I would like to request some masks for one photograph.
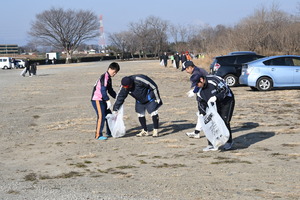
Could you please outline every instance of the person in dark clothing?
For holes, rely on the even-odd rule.
[[[179,69],[180,57],[179,53],[177,51],[175,55],[174,54],[174,59],[176,66],[177,69]]]
[[[208,75],[208,72],[205,70],[194,65],[195,64],[191,61],[187,61],[183,63],[182,67],[182,71],[186,71],[187,73],[192,75],[197,74],[201,75],[199,76],[204,76]],[[185,134],[189,137],[198,139],[199,137],[200,139],[200,133],[202,129],[200,123],[200,122],[198,118],[197,123],[195,129],[193,132],[188,132]],[[193,90],[192,88],[187,94],[188,94],[188,97],[193,97],[195,96],[194,89],[192,86]],[[199,116],[197,117],[199,118]]]
[[[26,70],[24,74],[21,75],[25,77],[25,76],[28,71],[30,78],[31,76],[30,64],[31,64],[29,59],[26,59],[25,62],[25,66]]]
[[[231,127],[230,126],[230,122],[232,117],[235,104],[235,100],[233,92],[231,90],[223,79],[217,76],[212,75],[202,76],[198,74],[193,74],[190,79],[194,88],[195,86],[195,91],[197,94],[198,109],[200,115],[206,115],[206,109],[209,103],[216,103],[217,111],[225,123],[228,129],[230,134],[229,138],[227,142],[223,147],[224,150],[230,150],[233,144]],[[219,148],[214,148],[208,140],[208,146],[202,150],[205,151],[215,151]]]
[[[183,63],[187,61],[187,58],[184,52],[183,54],[182,52],[181,56],[180,60],[181,59],[182,66],[183,64]]]
[[[30,70],[32,74],[32,75],[36,75],[37,67],[37,63],[34,63],[30,65]]]
[[[95,135],[95,139],[100,140],[105,140],[108,138],[104,136],[103,137],[103,133],[104,125],[106,121],[106,115],[110,113],[111,102],[107,93],[108,92],[111,97],[116,98],[116,92],[113,90],[112,85],[112,81],[111,77],[113,77],[117,74],[120,69],[120,67],[118,63],[114,62],[112,62],[109,66],[106,72],[100,76],[93,88],[93,90],[91,100],[92,105],[96,113],[97,117],[96,130]],[[109,128],[107,124],[106,134],[108,137],[112,135]]]
[[[152,116],[153,123],[153,127],[154,127],[152,136],[157,137],[159,136],[158,132],[159,120],[158,112],[158,108],[163,104],[159,94],[158,86],[152,79],[145,75],[139,74],[141,75],[134,75],[123,77],[121,81],[121,88],[117,96],[115,103],[113,107],[113,111],[117,112],[129,94],[136,100],[135,110],[138,114],[138,118],[140,123],[142,127],[142,130],[139,134],[135,135],[139,137],[144,136],[149,136],[146,121],[145,115],[146,111]]]
[[[167,54],[165,51],[163,55],[162,54],[162,59],[164,62],[164,66],[167,67],[168,59],[169,59]]]
[[[204,76],[208,75],[208,73],[205,69],[197,67],[197,65],[196,67],[192,61],[187,61],[183,63],[182,67],[182,71],[186,71],[188,73],[192,75],[195,74],[199,74]]]

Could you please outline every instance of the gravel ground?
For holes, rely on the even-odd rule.
[[[119,200],[128,199],[133,200],[152,199],[173,200],[232,199],[300,199],[300,172],[299,168],[300,154],[300,89],[273,90],[269,92],[253,92],[247,87],[236,87],[232,88],[236,98],[236,105],[232,122],[233,137],[235,142],[234,150],[223,152],[202,152],[207,143],[205,138],[192,139],[185,136],[185,132],[192,131],[195,126],[197,106],[194,98],[188,98],[185,93],[190,89],[189,75],[171,67],[165,68],[160,66],[158,61],[141,61],[119,62],[121,70],[113,79],[113,87],[117,92],[122,76],[143,73],[153,78],[158,85],[164,104],[159,111],[160,119],[160,138],[147,137],[139,138],[134,136],[140,129],[132,98],[128,97],[124,105],[126,136],[121,138],[110,138],[106,141],[98,141],[94,139],[95,123],[96,117],[90,102],[92,87],[99,76],[104,73],[110,62],[101,62],[59,65],[38,66],[38,76],[30,77],[20,77],[21,70],[0,70],[1,109],[0,114],[0,151],[0,199],[92,199]],[[150,131],[152,127],[151,118],[147,116]]]

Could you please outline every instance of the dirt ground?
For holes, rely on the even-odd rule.
[[[116,200],[124,199],[137,200],[166,200],[239,199],[247,200],[260,199],[300,199],[300,89],[273,90],[269,92],[253,92],[247,87],[238,87],[232,88],[236,98],[236,105],[232,122],[233,137],[235,144],[232,151],[206,152],[201,151],[207,144],[206,138],[194,139],[188,138],[185,133],[195,128],[197,106],[194,98],[188,98],[186,93],[190,88],[189,75],[171,67],[165,68],[159,65],[159,61],[141,61],[119,62],[121,70],[113,79],[113,88],[118,91],[121,78],[127,75],[143,73],[154,79],[158,85],[164,104],[159,111],[160,119],[160,138],[147,137],[139,138],[134,135],[140,130],[132,96],[127,98],[124,105],[125,113],[126,136],[121,138],[110,138],[106,141],[99,141],[94,139],[96,116],[90,102],[92,87],[99,76],[104,72],[111,61],[65,65],[39,66],[36,77],[20,77],[20,70],[0,70],[1,109],[0,114],[0,199],[93,199]],[[153,130],[151,118],[147,115],[149,130]]]

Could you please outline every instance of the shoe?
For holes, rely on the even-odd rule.
[[[112,135],[110,134],[108,134],[107,137],[112,137]]]
[[[231,143],[227,142],[223,147],[224,150],[230,150],[232,147],[234,142],[232,141]]]
[[[101,136],[96,140],[107,140],[107,137],[103,136]]]
[[[191,138],[198,138],[196,139],[200,138],[200,134],[201,133],[197,134],[194,132],[187,132],[186,135]]]
[[[137,137],[148,136],[149,136],[148,131],[146,131],[143,129],[140,133],[136,135]]]
[[[208,145],[207,147],[203,149],[204,152],[211,151],[216,151],[219,149],[212,146],[213,145]]]
[[[153,133],[152,136],[154,137],[158,137],[159,136],[158,131],[158,129],[153,129]]]

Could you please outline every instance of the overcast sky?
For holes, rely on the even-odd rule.
[[[103,14],[103,22],[105,34],[118,32],[128,30],[128,24],[131,22],[137,22],[141,19],[144,19],[152,15],[168,21],[175,25],[179,24],[183,25],[187,24],[195,26],[206,24],[213,26],[220,24],[227,26],[232,26],[239,22],[240,20],[253,14],[255,10],[264,7],[268,9],[275,3],[281,10],[293,15],[296,15],[299,10],[296,8],[300,5],[300,0],[186,0],[150,0],[146,1],[138,0],[51,0],[5,0],[1,2],[1,13],[0,22],[1,26],[0,33],[0,44],[17,44],[20,46],[26,45],[28,41],[28,32],[31,27],[31,22],[35,21],[36,15],[52,7],[78,10],[80,9],[93,11],[97,15]]]

